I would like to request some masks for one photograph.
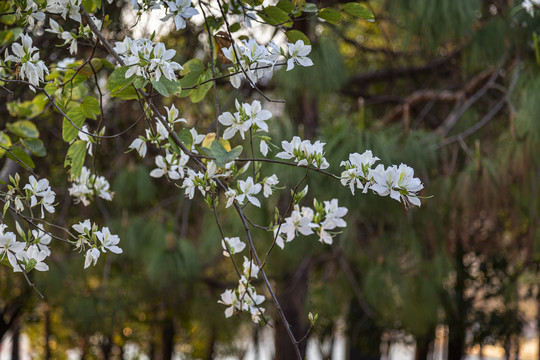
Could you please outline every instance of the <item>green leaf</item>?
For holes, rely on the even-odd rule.
[[[307,3],[303,11],[306,12],[311,13],[319,11],[316,5],[317,4],[311,3]]]
[[[319,11],[318,16],[318,17],[327,21],[332,24],[337,24],[342,21],[342,17],[341,13],[335,10],[328,8],[324,8]]]
[[[117,67],[111,74],[109,78],[107,86],[109,90],[113,93],[118,92],[132,83],[136,76],[134,75],[128,78],[124,77],[129,67],[125,66]]]
[[[10,28],[12,29],[1,31],[0,32],[0,46],[3,46],[2,47],[7,44],[14,42],[20,35],[23,31],[23,28]]]
[[[71,166],[71,175],[75,177],[79,177],[83,166],[86,153],[86,142],[81,140],[77,140],[69,147],[64,163],[64,167]]]
[[[73,141],[77,136],[80,131],[72,125],[70,121],[66,117],[63,119],[62,134],[64,141],[69,142]],[[79,128],[81,128],[86,118],[85,114],[81,110],[81,109],[77,107],[72,107],[66,114],[73,123]]]
[[[296,30],[290,30],[286,32],[286,36],[289,41],[294,44],[296,41],[301,40],[303,41],[305,45],[310,45],[310,43],[309,39],[305,34],[300,31]]]
[[[259,15],[265,21],[271,25],[276,25],[281,24],[288,25],[286,23],[290,22],[290,18],[286,12],[276,6],[268,6],[263,9],[263,13],[259,13]]]
[[[205,70],[204,65],[201,60],[197,59],[192,59],[187,62],[183,65],[184,69],[181,72],[182,78],[179,83],[182,88],[190,87],[194,87],[199,83],[199,79]]]
[[[212,87],[212,82],[208,82],[201,85],[194,89],[190,92],[190,99],[193,103],[197,103],[204,99],[204,98],[208,92]]]
[[[291,13],[294,9],[295,6],[294,5],[291,1],[285,0],[281,0],[275,5],[282,10],[287,13]]]
[[[8,151],[6,153],[7,157],[20,164],[26,167],[31,169],[35,168],[35,164],[31,158],[25,151],[18,147],[13,147]]]
[[[176,133],[178,138],[187,149],[191,149],[193,142],[193,138],[191,132],[187,129],[183,128],[180,132]],[[181,150],[171,137],[170,135],[169,138],[169,142],[174,151],[179,154]]]
[[[81,84],[85,81],[86,81],[88,77],[80,73],[76,73],[75,69],[70,69],[68,70],[67,70],[64,76],[64,81],[65,83],[69,83],[71,87],[75,87]]]
[[[47,156],[46,155],[46,150],[44,146],[42,141],[38,139],[21,139],[22,143],[25,147],[27,149],[34,155],[41,157]]]
[[[172,81],[164,77],[161,77],[160,82],[163,86],[164,85],[167,90],[168,93],[172,95],[178,96],[181,92],[182,88],[179,82],[177,81]]]
[[[137,99],[139,98],[138,94],[136,90],[133,86],[130,85],[126,87],[113,93],[111,93],[111,97],[115,97],[124,100],[128,100]]]
[[[88,118],[95,119],[93,120],[97,119],[97,115],[100,113],[100,108],[98,99],[92,96],[89,96],[84,98],[82,103],[81,106],[81,110],[84,115]]]
[[[0,132],[0,157],[1,159],[6,151],[4,148],[9,148],[12,144],[11,140],[9,136],[3,132]]]
[[[9,131],[15,135],[22,138],[39,138],[39,132],[36,127],[34,123],[28,120],[22,120],[12,123],[7,123],[6,126]]]
[[[152,79],[151,82],[152,85],[155,90],[160,94],[165,97],[169,97],[169,94],[166,87],[159,81],[157,81],[154,79]]]
[[[231,33],[233,33],[241,29],[241,25],[238,23],[233,23],[233,24],[229,26],[231,27],[229,29]]]
[[[227,163],[234,160],[239,156],[243,149],[241,145],[234,148],[227,152],[223,145],[218,141],[213,141],[211,145],[211,150],[216,160],[216,166],[223,167]]]
[[[351,15],[367,21],[374,22],[375,20],[373,13],[368,9],[364,6],[358,3],[352,2],[348,2],[350,3],[345,4],[343,10],[347,13]]]

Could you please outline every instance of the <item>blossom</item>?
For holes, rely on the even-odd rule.
[[[245,198],[255,206],[260,207],[261,205],[259,200],[254,196],[260,192],[262,188],[262,184],[255,184],[252,177],[248,177],[245,181],[240,179],[238,182],[239,192],[240,194],[236,198],[239,203],[243,203]]]
[[[263,194],[266,198],[273,194],[273,187],[275,187],[279,182],[278,177],[274,174],[269,177],[265,178],[262,183],[263,187]]]
[[[391,198],[400,202],[403,201],[406,206],[410,204],[420,206],[421,202],[415,193],[419,191],[424,187],[419,179],[414,177],[414,170],[410,167],[404,164],[400,164],[399,167],[394,165],[386,169],[381,165],[377,166],[373,171],[373,179],[374,183],[370,188],[375,192],[382,196],[390,195]]]
[[[13,55],[9,55],[6,49],[5,61],[13,61],[21,64],[19,71],[19,76],[22,80],[27,79],[29,83],[35,86],[38,86],[40,82],[44,82],[44,76],[49,73],[48,69],[43,61],[39,59],[39,53],[37,47],[33,46],[31,37],[25,34],[21,34],[21,44],[17,43],[12,43],[12,49]],[[34,87],[30,87],[32,91],[35,91]]]
[[[117,245],[120,241],[120,238],[116,235],[110,233],[109,227],[103,227],[101,231],[96,231],[94,233],[102,244],[102,251],[108,250],[116,254],[122,253],[124,251]]]
[[[184,172],[183,167],[189,158],[182,160],[183,164],[178,160],[180,160],[175,154],[169,153],[167,150],[166,156],[158,155],[155,160],[157,168],[152,170],[150,173],[150,177],[159,178],[165,175],[166,176],[173,180],[177,180],[184,177]]]
[[[195,9],[196,8],[191,7],[191,0],[176,0],[174,1],[167,1],[166,3],[168,6],[171,13],[165,16],[162,20],[166,21],[167,20],[174,15],[174,21],[176,26],[176,30],[180,30],[186,28],[186,23],[185,19],[188,19],[200,13]]]
[[[89,249],[88,249],[86,253],[85,258],[84,269],[88,268],[91,264],[95,266],[100,256],[100,252],[97,248],[93,247]]]
[[[48,255],[46,256],[50,256],[51,252],[48,246],[50,243],[52,238],[51,235],[43,230],[43,224],[38,224],[38,229],[33,229],[31,232],[35,245],[40,249],[38,250],[43,251]]]
[[[83,131],[79,131],[78,134],[79,139],[86,142],[86,148],[90,156],[93,156],[93,145],[91,139],[88,134],[89,130],[87,125],[85,124],[84,124],[81,129]]]
[[[45,251],[41,250],[35,245],[30,245],[27,250],[23,251],[19,251],[17,254],[18,266],[14,266],[14,272],[21,272],[23,271],[28,272],[34,269],[41,271],[48,271],[49,269],[48,265],[42,262],[48,256]]]
[[[241,252],[246,246],[246,244],[242,241],[241,241],[239,237],[235,237],[231,238],[225,237],[222,241],[222,246],[224,250],[223,253],[224,256],[229,257],[229,253],[232,255]]]
[[[177,52],[171,49],[166,49],[164,44],[160,42],[155,44],[149,39],[144,38],[133,40],[127,36],[124,41],[115,43],[115,50],[120,56],[124,62],[129,67],[124,76],[128,78],[134,75],[138,75],[150,80],[154,79],[158,82],[162,75],[169,80],[176,81],[175,71],[183,69],[181,65],[171,60]]]
[[[77,52],[78,47],[77,40],[77,36],[73,33],[67,31],[63,31],[63,29],[54,19],[49,19],[50,29],[46,29],[46,31],[55,34],[57,34],[59,38],[63,39],[65,41],[63,45],[70,44],[70,54],[75,55]]]
[[[254,262],[254,261],[249,259],[245,256],[244,255],[243,270],[243,275],[248,279],[251,277],[256,278],[258,277],[259,269],[259,268]]]
[[[298,232],[304,235],[309,235],[313,234],[313,228],[318,226],[313,222],[314,214],[313,210],[307,207],[302,207],[301,212],[298,205],[295,205],[290,217],[285,218],[285,222],[279,227],[275,229],[275,237],[279,228],[279,235],[276,239],[276,244],[283,249],[284,247],[284,240],[281,235],[286,234],[285,240],[288,242],[292,241]]]
[[[311,46],[304,44],[303,40],[297,40],[295,44],[289,43],[288,42],[289,58],[287,61],[287,71],[293,69],[295,63],[305,67],[312,66],[313,64],[312,60],[306,56],[311,52]]]
[[[97,174],[92,174],[89,169],[83,166],[79,177],[75,177],[69,178],[73,185],[68,189],[70,196],[74,196],[76,204],[81,202],[86,206],[90,205],[90,201],[95,195],[107,201],[112,201],[114,192],[110,191],[110,184],[106,178],[102,176],[98,176]]]
[[[179,113],[178,108],[177,110],[174,104],[169,108],[170,107],[165,107],[165,108],[167,112],[167,120],[168,122],[171,126],[179,122],[183,123],[187,123],[187,120],[183,118],[178,119]]]
[[[47,0],[47,6],[46,10],[52,13],[60,14],[64,21],[68,15],[72,19],[78,21],[79,23],[82,21],[80,13],[80,6],[82,0]]]
[[[241,118],[239,113],[231,114],[230,112],[226,112],[218,117],[218,121],[223,125],[228,126],[225,130],[223,134],[223,139],[227,140],[231,138],[238,132],[239,132],[243,140],[245,137],[244,133],[249,130],[250,124],[245,122]]]
[[[370,150],[368,150],[361,154],[357,153],[353,153],[349,155],[349,160],[341,162],[340,166],[345,166],[346,170],[341,173],[341,183],[345,186],[349,186],[352,193],[354,196],[355,187],[359,189],[363,189],[363,193],[366,193],[371,184],[370,179],[371,166],[380,159],[374,156]]]
[[[133,140],[133,141],[129,146],[130,149],[135,149],[142,158],[144,158],[146,154],[147,150],[146,142],[144,138],[140,137]]]
[[[225,310],[225,314],[226,318],[228,318],[232,316],[236,307],[238,300],[236,293],[232,290],[227,289],[224,293],[221,294],[221,300],[217,302],[228,306],[230,306]]]
[[[91,231],[92,230],[92,226],[90,221],[91,220],[87,219],[82,222],[79,222],[79,224],[76,224],[72,225],[72,228],[79,233],[83,235],[85,235]]]
[[[33,207],[41,203],[41,217],[44,218],[44,210],[50,213],[54,213],[55,211],[53,204],[55,199],[55,192],[51,190],[48,179],[41,179],[38,182],[32,174],[28,179],[29,183],[23,189],[28,190],[28,194],[30,197],[31,202],[30,207]],[[41,197],[42,199],[38,201],[36,197]]]
[[[9,263],[11,264],[14,270],[19,267],[17,260],[17,255],[25,249],[27,243],[16,241],[16,235],[12,232],[4,232],[6,225],[0,223],[0,261],[7,255]]]
[[[303,141],[295,135],[290,142],[286,141],[282,141],[282,147],[284,151],[276,154],[276,158],[287,159],[293,159],[298,162],[298,166],[307,166],[311,165],[317,168],[324,169],[328,168],[329,164],[324,157],[324,150],[323,150],[325,143],[318,141],[312,144],[308,139]]]

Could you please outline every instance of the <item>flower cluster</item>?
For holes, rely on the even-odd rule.
[[[191,7],[191,0],[177,0],[173,1],[165,1],[164,3],[167,7],[169,13],[161,20],[166,21],[170,18],[174,16],[174,21],[176,28],[176,30],[180,30],[186,28],[186,20],[198,14],[199,13],[195,8]]]
[[[78,232],[77,248],[84,250],[87,245],[90,248],[86,251],[85,258],[84,268],[86,268],[93,264],[95,266],[100,256],[101,252],[106,253],[108,249],[111,253],[119,254],[124,251],[118,246],[120,239],[117,235],[111,234],[108,227],[103,227],[102,230],[98,230],[97,224],[91,224],[90,220],[88,219],[72,226],[74,230]]]
[[[45,64],[39,57],[39,53],[37,47],[33,46],[33,42],[30,36],[23,34],[21,36],[21,44],[17,43],[12,43],[12,49],[13,55],[10,56],[6,48],[5,61],[13,61],[21,64],[21,65],[18,71],[18,76],[23,80],[27,79],[29,83],[37,87],[39,83],[44,81],[44,77],[49,71]],[[30,90],[35,91],[34,87],[30,86]]]
[[[47,0],[47,6],[46,10],[51,13],[56,14],[60,14],[64,21],[68,17],[80,23],[82,21],[80,12],[80,8],[82,0]]]
[[[236,289],[227,289],[221,296],[221,300],[217,302],[228,306],[225,312],[226,318],[231,317],[235,312],[247,311],[252,315],[252,321],[257,323],[261,321],[265,309],[260,307],[266,297],[257,294],[255,287],[252,286],[249,279],[258,277],[259,267],[251,260],[244,256],[243,271],[241,275]],[[247,245],[238,238],[223,238],[222,245],[224,250],[223,255],[227,257],[233,254],[240,253]]]
[[[51,213],[55,212],[54,204],[56,193],[50,188],[48,179],[41,179],[38,181],[32,174],[28,180],[28,184],[25,185],[22,190],[19,186],[20,181],[20,177],[17,172],[14,177],[10,177],[10,184],[8,184],[8,191],[5,195],[5,202],[4,213],[11,204],[13,203],[17,212],[22,213],[27,206],[30,210],[31,209],[38,205],[41,205],[41,218],[44,218],[45,214],[44,211]]]
[[[124,62],[129,68],[126,72],[125,77],[128,78],[134,75],[143,76],[145,79],[159,81],[162,75],[169,80],[176,81],[175,71],[183,69],[181,65],[171,60],[177,52],[171,49],[166,49],[164,44],[160,42],[155,44],[152,40],[144,38],[133,40],[128,36],[121,42],[117,42],[114,49],[120,56]]]
[[[95,36],[88,25],[79,28],[79,33],[72,32],[66,31],[53,19],[49,19],[50,27],[46,31],[57,35],[60,39],[64,40],[64,44],[61,46],[70,45],[69,50],[72,55],[76,54],[78,49],[78,44],[77,39],[84,37],[88,38],[92,36],[95,40]],[[100,29],[102,22],[98,19],[95,16],[91,15],[92,20],[96,25]]]
[[[69,179],[73,184],[68,190],[70,196],[74,196],[76,204],[82,202],[85,206],[89,205],[92,199],[96,196],[108,201],[111,201],[114,194],[110,189],[110,185],[104,176],[97,176],[97,174],[92,174],[84,165],[79,177],[73,177]]]
[[[13,268],[14,273],[23,271],[27,273],[34,269],[41,271],[46,271],[50,268],[43,262],[51,253],[48,247],[52,237],[47,233],[43,231],[43,227],[41,223],[37,229],[25,234],[18,223],[16,223],[17,231],[24,241],[18,241],[16,235],[12,232],[6,231],[7,225],[0,223],[0,261],[7,257],[9,263]]]
[[[295,136],[290,142],[282,141],[282,147],[284,151],[281,152],[276,155],[277,158],[286,159],[293,159],[297,162],[299,166],[312,166],[321,169],[325,169],[329,167],[329,164],[324,157],[324,150],[323,150],[325,143],[318,141],[312,144],[309,140],[302,141],[299,137]]]
[[[381,196],[385,196],[390,195],[390,197],[402,203],[407,207],[411,205],[421,206],[421,202],[416,193],[424,187],[419,178],[414,178],[414,170],[405,164],[395,165],[386,168],[381,164],[377,165],[373,170],[372,167],[379,158],[373,156],[371,151],[368,150],[362,154],[355,153],[350,155],[349,160],[341,162],[341,166],[345,166],[346,170],[341,173],[341,183],[346,186],[349,186],[353,195],[355,187],[363,190],[364,194],[370,189]]]
[[[251,177],[249,177],[245,180],[238,180],[236,190],[229,188],[225,193],[227,200],[226,207],[230,207],[235,200],[241,205],[244,205],[246,201],[260,208],[261,204],[259,200],[255,195],[259,194],[263,190],[264,197],[267,198],[272,195],[274,189],[279,182],[278,177],[274,174],[264,178],[262,182],[258,183]]]
[[[523,0],[522,4],[521,5],[527,12],[530,16],[534,16],[534,10],[538,7],[540,7],[540,0]]]
[[[332,231],[339,227],[346,227],[346,222],[341,218],[347,214],[348,209],[344,207],[339,207],[337,198],[321,203],[314,199],[314,207],[300,207],[296,204],[290,216],[284,219],[282,224],[275,227],[274,234],[276,240],[276,244],[283,249],[286,242],[292,241],[299,233],[306,236],[316,233],[319,237],[320,243],[332,244],[334,233]]]
[[[261,103],[256,100],[251,103],[244,103],[240,104],[236,99],[235,104],[237,111],[233,114],[226,112],[222,114],[218,117],[218,121],[227,127],[223,134],[223,139],[230,139],[238,132],[243,139],[245,138],[245,134],[249,129],[253,127],[255,131],[268,132],[268,126],[266,121],[272,117],[272,113],[270,111],[262,109]],[[262,138],[260,145],[260,151],[265,157],[268,151],[268,147],[265,140]]]
[[[223,54],[228,61],[232,62],[233,66],[230,71],[232,75],[229,80],[235,88],[239,88],[243,79],[247,76],[251,85],[255,84],[264,77],[271,75],[280,57],[287,59],[287,71],[293,69],[295,64],[303,66],[310,66],[314,64],[307,56],[311,51],[311,46],[304,44],[302,40],[298,40],[295,44],[288,43],[289,56],[286,56],[284,51],[274,43],[270,42],[267,46],[258,44],[253,38],[248,40],[242,40],[242,45],[238,45],[232,44],[230,47],[222,49]]]

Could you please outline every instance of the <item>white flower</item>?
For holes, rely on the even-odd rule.
[[[7,255],[9,263],[11,264],[14,269],[19,268],[17,260],[17,255],[22,252],[23,252],[26,246],[26,242],[20,242],[16,240],[16,235],[12,232],[8,232],[4,233],[6,225],[0,223],[0,261]]]
[[[246,246],[246,244],[242,241],[241,241],[239,237],[235,237],[231,238],[225,237],[222,241],[222,246],[224,250],[223,253],[224,256],[229,257],[229,251],[230,253],[231,254],[235,254],[241,252]]]
[[[293,69],[295,63],[305,67],[312,66],[313,64],[312,60],[306,56],[311,52],[311,46],[304,44],[303,40],[297,40],[296,44],[288,43],[289,53],[290,57],[287,61],[287,71]]]
[[[79,131],[78,134],[79,139],[86,142],[86,148],[90,156],[93,156],[93,145],[91,139],[88,135],[89,131],[87,124],[83,125],[81,129],[83,131]]]
[[[402,199],[406,207],[410,204],[420,206],[421,203],[415,192],[422,190],[423,186],[419,178],[414,178],[414,170],[405,164],[400,164],[399,168],[394,165],[386,169],[385,170],[381,164],[372,171],[374,184],[370,188],[382,196],[390,195],[391,198],[400,202]]]
[[[286,236],[285,240],[288,242],[292,241],[298,232],[305,236],[313,234],[312,228],[318,227],[313,221],[314,214],[312,209],[305,207],[303,207],[301,212],[297,204],[294,209],[290,217],[285,218],[285,222],[281,226],[280,231],[280,236],[278,236],[276,242],[283,250],[284,246],[284,241],[281,234],[285,234]],[[278,228],[275,228],[275,237],[277,232]]]
[[[279,182],[278,177],[274,174],[269,177],[265,178],[262,183],[263,187],[263,194],[266,198],[272,195],[273,191],[273,187],[275,187]]]
[[[540,0],[524,0],[521,5],[527,12],[530,16],[534,16],[535,5],[536,6],[540,6]]]
[[[81,0],[47,0],[47,6],[46,10],[52,13],[60,14],[65,21],[67,16],[72,19],[80,23],[82,21],[80,11]]]
[[[341,162],[340,166],[345,166],[346,170],[341,173],[341,183],[345,186],[349,186],[353,195],[355,188],[362,189],[365,194],[371,185],[370,178],[371,166],[380,159],[378,157],[374,157],[371,151],[367,149],[363,154],[353,153],[349,155],[349,160]]]
[[[224,125],[229,127],[225,129],[223,135],[223,139],[227,140],[233,137],[238,130],[243,140],[245,137],[244,133],[249,130],[250,124],[244,122],[241,118],[239,113],[237,111],[234,115],[229,112],[226,112],[218,117],[218,121]]]
[[[267,156],[269,149],[268,145],[265,140],[261,140],[260,145],[260,151],[263,156]]]
[[[41,218],[44,218],[44,210],[50,213],[54,213],[55,211],[53,204],[55,199],[55,192],[51,190],[48,179],[41,179],[38,182],[32,174],[29,178],[29,183],[25,185],[24,189],[28,190],[31,198],[31,202],[30,207],[34,207],[38,204],[41,204]],[[43,198],[38,202],[37,197]]]
[[[109,227],[103,227],[101,231],[97,231],[93,234],[95,234],[102,244],[102,251],[108,250],[116,254],[122,253],[124,251],[117,245],[120,241],[120,238],[116,235],[110,233]]]
[[[78,224],[73,225],[72,228],[79,233],[83,235],[84,235],[92,229],[92,226],[89,218]]]
[[[167,153],[165,157],[158,155],[155,160],[157,168],[152,170],[150,173],[150,177],[159,178],[165,175],[166,176],[173,180],[177,180],[183,177],[183,168],[179,168],[178,160],[172,153]]]
[[[142,158],[144,158],[146,154],[147,150],[147,147],[146,142],[144,138],[139,137],[134,140],[133,141],[130,145],[129,148],[131,149],[135,149]]]
[[[191,0],[177,0],[173,1],[167,1],[166,3],[168,6],[171,13],[166,16],[161,20],[167,20],[174,15],[174,21],[176,26],[176,30],[180,30],[186,28],[186,23],[185,19],[188,19],[198,14],[199,13],[195,8],[191,7]]]
[[[260,192],[262,188],[262,184],[255,184],[252,177],[248,177],[245,181],[241,180],[238,181],[238,185],[240,194],[236,198],[239,203],[243,203],[245,198],[255,206],[260,207],[261,205],[259,200],[254,196]]]
[[[33,229],[31,232],[32,236],[34,239],[35,245],[40,249],[38,250],[43,251],[45,252],[47,256],[50,256],[51,252],[48,246],[50,243],[52,238],[51,235],[43,230],[43,224],[38,224],[38,229]]]
[[[12,43],[12,49],[13,55],[9,55],[6,49],[5,61],[13,61],[21,64],[19,71],[19,77],[23,80],[28,78],[28,82],[35,86],[38,86],[40,82],[44,82],[44,76],[49,73],[48,69],[43,61],[39,59],[39,53],[37,47],[33,47],[31,37],[25,34],[21,34],[21,44],[17,43]],[[34,87],[30,86],[30,90],[35,91]]]
[[[237,193],[234,189],[230,189],[230,187],[225,193],[225,195],[227,199],[226,208],[230,207],[234,202],[235,198],[236,200]]]
[[[168,122],[171,126],[179,122],[183,123],[187,123],[187,120],[183,118],[178,119],[179,113],[178,108],[177,110],[173,103],[173,105],[169,108],[165,106],[165,108],[167,112],[167,120]]]
[[[329,167],[329,164],[324,156],[324,147],[325,143],[318,141],[312,144],[308,139],[303,141],[295,135],[290,142],[282,141],[282,147],[284,151],[281,152],[276,155],[277,158],[286,159],[295,159],[299,166],[306,166],[310,165],[320,169],[325,169]]]
[[[85,258],[84,269],[88,268],[91,264],[95,266],[100,256],[100,252],[97,248],[93,247],[89,249],[88,249],[86,253]]]
[[[259,267],[255,264],[253,260],[249,260],[246,256],[244,256],[243,269],[243,275],[248,279],[251,277],[256,278],[258,277]]]
[[[69,194],[75,198],[73,202],[77,203],[81,202],[86,206],[90,205],[90,201],[95,195],[107,201],[112,201],[114,193],[110,191],[110,185],[104,176],[99,176],[96,174],[92,174],[89,169],[83,166],[79,177],[74,178],[70,178],[72,185],[69,189]]]
[[[41,271],[48,271],[49,269],[48,265],[42,262],[47,256],[47,253],[44,251],[40,251],[36,245],[30,245],[26,251],[21,251],[17,253],[17,260],[19,260],[18,265],[14,267],[14,272],[21,272],[23,271],[28,272],[34,269]]]
[[[217,302],[228,306],[230,306],[225,310],[225,314],[226,318],[228,318],[232,316],[237,305],[238,301],[235,291],[227,289],[224,293],[221,294],[221,298],[222,299]]]

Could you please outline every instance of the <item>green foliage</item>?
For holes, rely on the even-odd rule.
[[[71,144],[66,155],[64,163],[64,167],[70,167],[70,172],[73,177],[79,177],[84,164],[84,160],[86,156],[86,142],[81,140],[77,140]]]

